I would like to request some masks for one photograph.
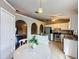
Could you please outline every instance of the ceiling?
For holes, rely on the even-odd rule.
[[[34,12],[39,8],[39,6],[40,0],[7,0],[17,11],[18,9],[18,13],[21,13],[27,16],[40,20],[44,21],[48,21],[51,20],[51,16],[66,16],[68,20],[68,16],[69,17],[72,15],[77,14],[78,8],[77,7],[78,1],[76,0],[42,0],[42,7],[44,11],[42,14],[38,14]],[[63,17],[63,19],[64,19],[64,18]]]

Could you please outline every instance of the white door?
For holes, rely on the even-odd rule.
[[[15,16],[10,13],[2,8],[1,9],[1,59],[11,59],[13,52],[15,49]]]

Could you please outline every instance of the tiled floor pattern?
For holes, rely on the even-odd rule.
[[[51,59],[76,59],[74,58],[69,56],[65,56],[63,51],[62,50],[62,46],[61,42],[57,41],[59,42],[57,42],[53,41],[49,42],[49,45],[51,49],[52,55],[51,53],[52,57]]]

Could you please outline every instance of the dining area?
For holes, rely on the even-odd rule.
[[[51,51],[49,47],[49,43],[48,36],[43,36],[37,35],[32,35],[27,39],[27,43],[26,43],[22,45],[20,45],[20,47],[16,49],[15,53],[14,51],[13,59],[50,59],[51,57]],[[29,44],[29,39],[31,39],[35,36],[36,36],[37,42],[38,40],[38,44],[37,46],[34,42],[34,45],[32,42],[32,46],[30,42]],[[22,42],[24,42],[23,40]]]

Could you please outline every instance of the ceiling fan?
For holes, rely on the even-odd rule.
[[[42,4],[42,0],[40,0],[39,7],[35,12],[35,13],[42,14],[43,12]]]

